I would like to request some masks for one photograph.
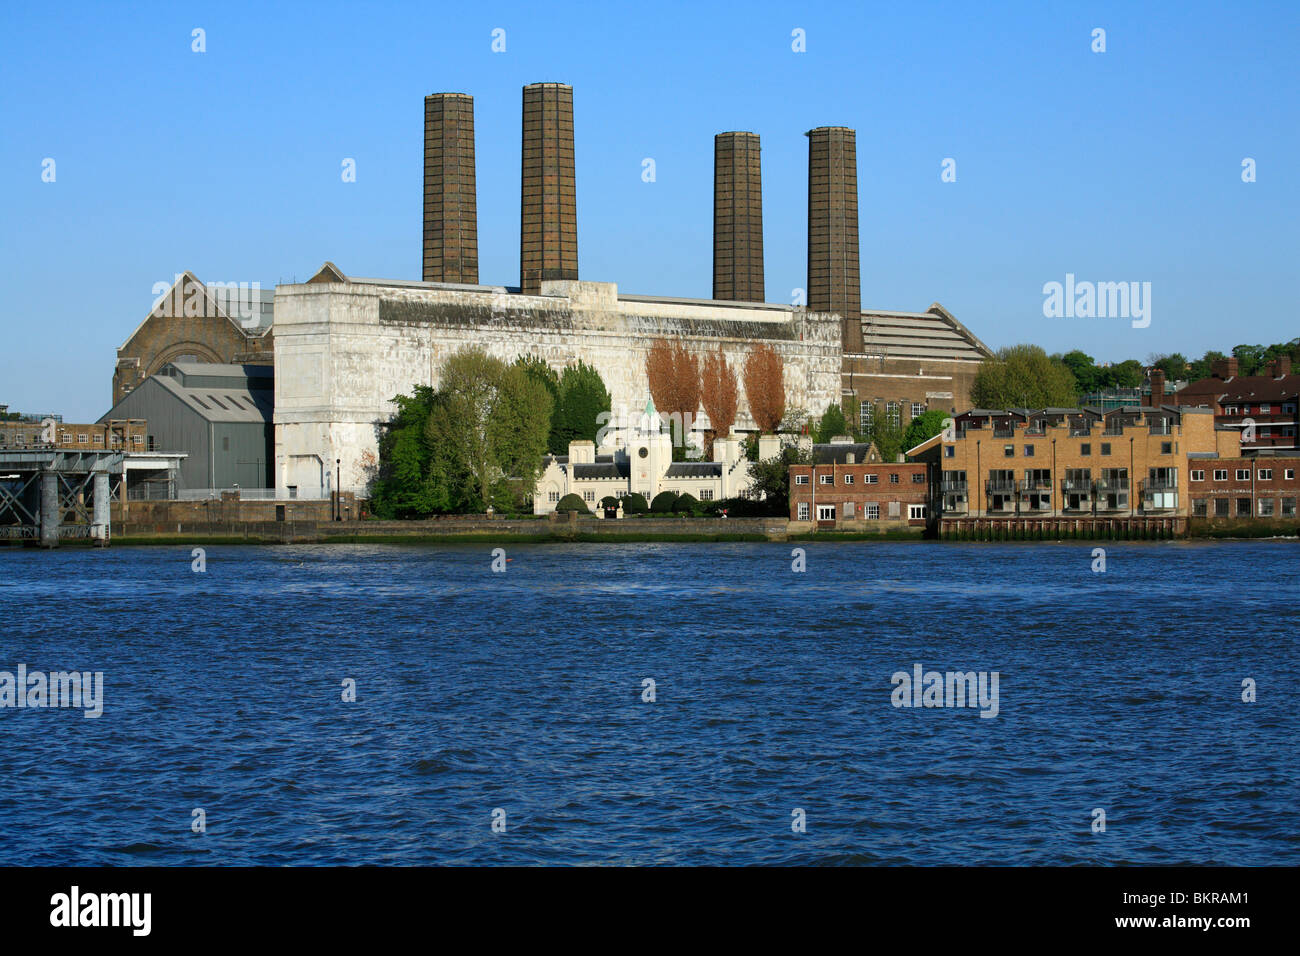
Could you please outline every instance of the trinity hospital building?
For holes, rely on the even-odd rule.
[[[714,138],[713,298],[695,299],[627,293],[612,282],[579,279],[573,93],[570,86],[542,82],[523,88],[520,269],[517,285],[484,285],[479,279],[473,98],[457,92],[425,97],[422,276],[418,278],[357,278],[329,261],[307,282],[281,285],[234,310],[231,295],[211,296],[198,277],[186,272],[118,351],[110,417],[122,417],[130,396],[159,374],[203,380],[195,364],[221,365],[225,376],[247,375],[240,388],[265,379],[248,370],[271,367],[273,402],[240,402],[262,417],[270,441],[235,441],[260,479],[282,497],[321,497],[337,489],[362,494],[376,461],[382,425],[394,410],[391,399],[420,385],[437,386],[440,363],[460,349],[474,345],[507,362],[521,355],[537,356],[558,370],[581,359],[601,373],[617,409],[642,410],[650,396],[644,361],[654,338],[677,339],[692,351],[722,350],[734,367],[761,341],[783,358],[788,407],[816,415],[853,395],[862,403],[862,419],[883,415],[903,426],[929,408],[952,412],[968,408],[970,383],[988,348],[938,303],[919,313],[861,309],[855,131],[839,126],[809,130],[807,306],[765,302],[760,144],[753,132],[722,132]],[[157,401],[205,402],[209,418],[217,409],[200,388],[157,389]],[[207,474],[250,474],[248,461],[223,469],[213,460]],[[737,430],[754,429],[742,390]],[[147,401],[129,407],[132,418],[152,419]],[[223,453],[208,435],[209,453],[217,460]]]

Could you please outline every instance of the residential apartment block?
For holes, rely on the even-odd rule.
[[[1216,427],[1209,408],[1156,407],[1012,409],[1004,411],[975,409],[954,417],[952,429],[909,451],[909,458],[931,464],[937,471],[935,507],[941,518],[1165,517],[1185,519],[1190,512],[1189,483],[1191,470],[1200,460],[1240,456],[1238,431]]]

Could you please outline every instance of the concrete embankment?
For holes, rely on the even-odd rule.
[[[114,544],[194,543],[201,544],[304,543],[446,543],[616,541],[749,541],[786,540],[788,522],[783,518],[627,518],[620,520],[576,516],[561,518],[517,518],[474,516],[449,516],[423,520],[401,521],[333,521],[329,520],[128,522],[112,527]]]

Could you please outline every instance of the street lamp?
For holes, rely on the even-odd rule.
[[[335,521],[342,521],[341,510],[341,458],[336,458],[336,466],[335,501]]]

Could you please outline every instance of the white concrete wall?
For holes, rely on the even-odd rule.
[[[612,283],[545,283],[543,295],[354,283],[279,285],[275,302],[275,433],[277,489],[296,483],[300,495],[319,493],[323,468],[333,473],[336,459],[342,459],[342,489],[362,491],[377,452],[378,425],[395,411],[391,399],[420,385],[437,386],[437,370],[445,359],[466,346],[477,346],[507,362],[522,354],[538,356],[558,370],[580,359],[598,369],[617,409],[642,410],[649,394],[644,360],[655,337],[684,338],[688,346],[702,351],[721,347],[738,374],[740,390],[738,429],[752,429],[741,374],[746,355],[756,341],[767,341],[785,360],[787,407],[817,412],[840,398],[840,323],[837,317],[778,306],[619,299]],[[769,328],[780,338],[762,335]]]

